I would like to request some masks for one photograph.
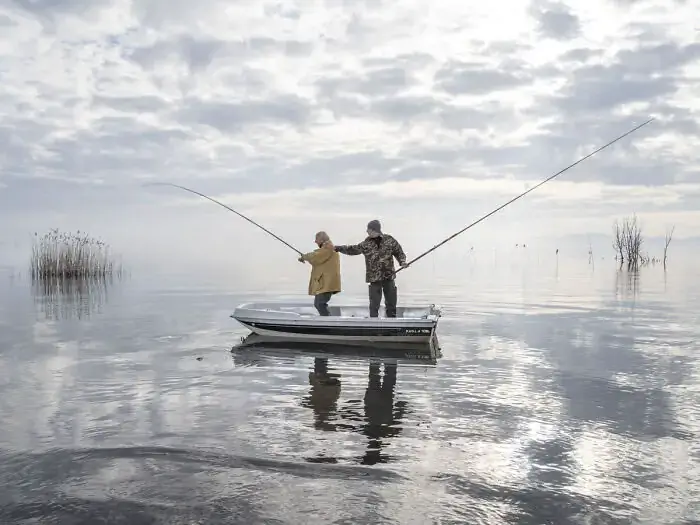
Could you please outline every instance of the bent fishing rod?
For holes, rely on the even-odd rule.
[[[175,187],[193,193],[211,201],[223,207],[261,229],[296,252],[300,256],[304,254],[299,250],[281,238],[253,220],[223,203],[215,199],[204,194],[186,187],[172,183],[164,182],[154,182],[143,184],[146,185],[166,185]]]
[[[402,270],[408,267],[417,261],[459,235],[522,197],[577,165],[618,141],[636,131],[654,120],[653,117],[614,139],[573,163],[529,189],[500,206],[457,232],[451,235],[430,249],[416,257],[394,272],[394,276]]]

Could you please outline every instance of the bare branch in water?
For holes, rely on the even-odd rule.
[[[630,218],[624,218],[621,224],[616,220],[613,228],[613,247],[617,253],[621,267],[626,259],[628,270],[634,270],[638,269],[640,265],[646,265],[649,261],[649,257],[643,254],[641,250],[643,243],[643,238],[642,229],[635,214]]]
[[[672,240],[674,231],[675,229],[675,225],[673,225],[670,230],[667,230],[665,237],[665,244],[664,249],[663,260],[664,268],[666,268],[667,256],[667,254],[668,248]]]

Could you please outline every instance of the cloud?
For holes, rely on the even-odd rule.
[[[190,73],[198,73],[232,59],[236,59],[241,61],[275,56],[288,57],[305,57],[311,53],[313,46],[308,42],[293,40],[279,40],[268,37],[255,37],[245,40],[233,41],[214,39],[206,37],[196,38],[191,35],[178,35],[170,39],[163,39],[151,44],[124,50],[124,56],[140,66],[146,71],[150,71],[164,63],[173,62],[183,62],[188,68]]]
[[[560,92],[552,98],[556,107],[571,116],[582,114],[598,114],[604,111],[614,111],[622,106],[637,103],[654,104],[665,101],[675,95],[680,88],[683,81],[680,69],[700,60],[700,44],[691,44],[683,46],[663,43],[663,44],[644,45],[634,50],[623,50],[616,54],[613,61],[608,64],[596,64],[579,68],[575,70]]]
[[[301,126],[308,122],[310,115],[310,105],[302,99],[293,95],[284,95],[271,100],[264,100],[246,99],[235,102],[231,101],[222,101],[218,102],[197,100],[190,100],[184,103],[178,121],[187,123],[208,125],[224,133],[241,133],[250,127],[265,123]]]
[[[570,8],[564,2],[536,2],[531,7],[533,16],[537,19],[539,31],[545,36],[551,38],[559,40],[564,40],[571,39],[580,35],[581,29],[578,17],[572,13]]]
[[[110,4],[109,0],[14,0],[13,3],[18,7],[36,16],[64,16],[68,14],[73,15],[83,14],[87,11],[94,10],[98,10]]]
[[[534,81],[534,77],[524,69],[520,63],[507,62],[494,66],[486,62],[462,62],[452,61],[441,68],[435,76],[435,82],[438,88],[452,95],[479,95],[490,94],[502,91],[510,91]]]
[[[524,199],[502,220],[517,220],[533,231],[538,213],[568,218],[557,223],[603,231],[611,217],[637,212],[653,218],[675,213],[679,232],[697,230],[697,191],[700,175],[695,146],[700,133],[695,85],[700,71],[700,46],[697,42],[698,4],[652,0],[636,4],[542,0],[514,5],[501,0],[482,4],[323,0],[308,3],[288,2],[149,0],[138,1],[18,0],[0,6],[0,78],[5,94],[0,101],[0,222],[20,229],[52,227],[89,220],[118,232],[128,224],[170,223],[179,209],[208,218],[211,212],[177,192],[142,188],[143,181],[166,180],[229,199],[263,219],[279,220],[282,227],[305,220],[311,230],[318,215],[356,224],[380,211],[417,228],[429,214],[432,227],[457,224],[488,210],[652,116],[657,120]]]

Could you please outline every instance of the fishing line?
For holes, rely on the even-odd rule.
[[[261,229],[296,252],[296,253],[303,256],[303,252],[302,252],[275,234],[253,220],[241,213],[211,197],[199,192],[183,186],[172,183],[164,182],[150,182],[143,185],[166,185],[176,187],[200,196],[213,202],[223,207]]]
[[[394,274],[398,274],[402,270],[408,267],[417,261],[459,235],[522,197],[575,166],[618,141],[636,131],[654,120],[653,117],[614,139],[573,163],[529,189],[505,203],[442,241],[413,259],[404,266],[398,269]]]

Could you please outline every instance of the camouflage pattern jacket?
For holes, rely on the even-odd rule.
[[[395,257],[401,265],[406,263],[406,256],[400,244],[390,235],[386,234],[382,234],[376,238],[368,237],[358,244],[352,245],[339,245],[335,247],[336,251],[343,254],[352,256],[361,254],[365,256],[366,276],[366,282],[371,283],[386,279],[393,279],[395,270],[393,258]]]

